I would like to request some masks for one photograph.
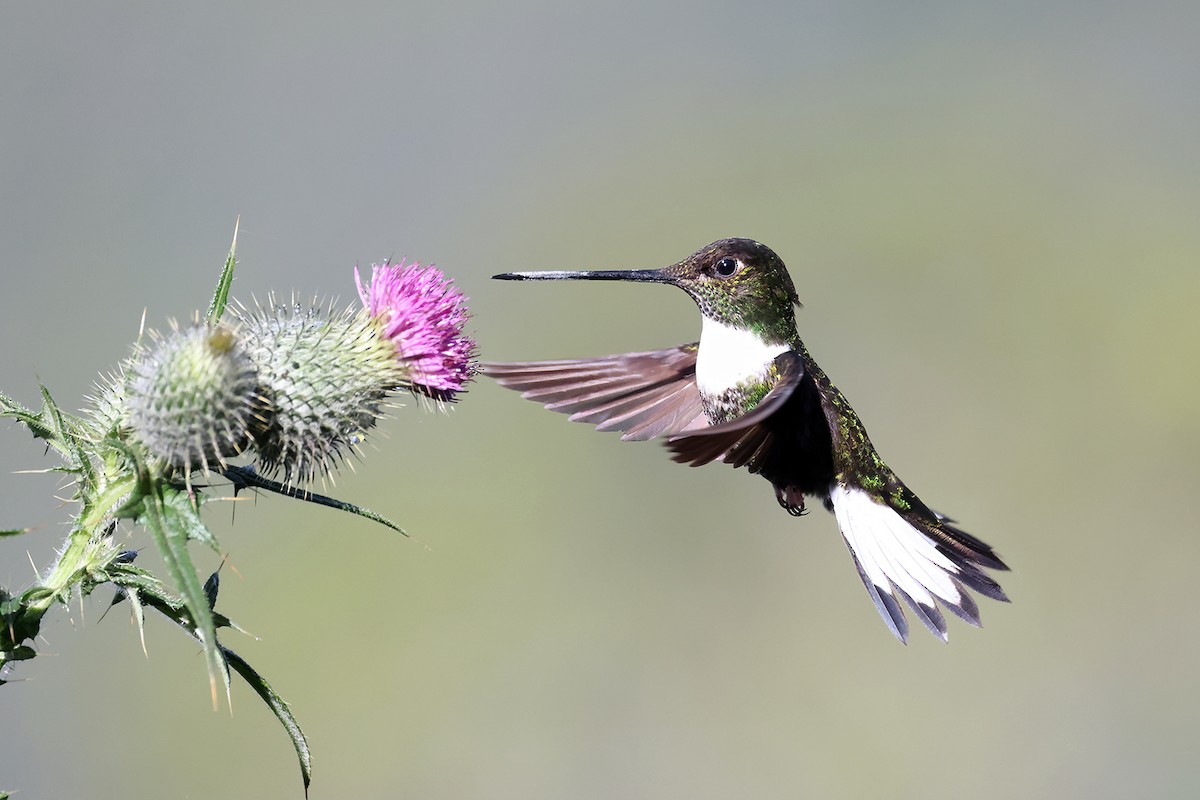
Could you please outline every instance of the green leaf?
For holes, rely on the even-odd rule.
[[[149,530],[156,541],[171,578],[179,588],[184,605],[191,619],[193,631],[203,646],[214,707],[217,707],[217,692],[218,680],[226,686],[226,696],[229,703],[228,686],[229,678],[227,665],[220,652],[214,622],[203,587],[187,550],[190,530],[201,524],[192,504],[185,494],[169,489],[165,493],[161,482],[155,481],[155,486],[147,492],[140,522]],[[180,496],[186,502],[180,503]]]
[[[407,537],[409,534],[389,519],[366,508],[264,478],[251,467],[228,466],[221,470],[222,475],[233,482],[235,491],[247,488],[255,488],[264,490],[354,514],[379,523]]]
[[[0,651],[0,664],[7,663],[13,661],[28,660],[36,657],[36,652],[33,648],[26,645],[19,645],[9,650],[4,651]]]
[[[0,393],[0,416],[6,416],[18,421],[28,427],[36,438],[48,439],[54,434],[46,425],[41,415],[37,414],[6,395]]]
[[[202,521],[199,515],[200,494],[193,489],[190,494],[187,489],[168,485],[163,485],[163,496],[167,504],[178,512],[178,520],[183,527],[188,539],[197,541],[207,546],[215,552],[219,552],[219,545],[216,538]]]
[[[0,538],[14,536],[26,533],[32,530],[32,528],[25,528],[21,529],[0,530]]]
[[[141,599],[140,592],[136,590],[130,591],[125,591],[125,596],[129,599],[138,630],[141,645],[143,650],[143,654],[148,658],[148,652],[145,641],[144,622],[144,611]]]
[[[215,609],[215,605],[217,600],[219,589],[219,570],[213,572],[205,582],[203,588],[210,610]]]
[[[307,793],[311,780],[311,754],[306,737],[286,702],[274,690],[248,663],[235,653],[227,648],[221,648],[230,667],[242,677],[268,706],[283,726],[292,742],[299,761],[305,792]]]
[[[185,607],[183,600],[168,593],[161,581],[148,571],[128,563],[111,565],[109,580],[125,591],[127,598],[139,605],[144,604],[154,608],[190,633],[194,635],[194,627]],[[217,629],[227,627],[248,635],[252,635],[221,613],[212,612],[214,624]]]
[[[35,413],[5,395],[0,394],[0,416],[12,418],[26,426],[35,438],[42,439],[68,462],[63,471],[81,474],[81,480],[86,486],[94,483],[94,469],[85,445],[78,420],[62,413],[44,385],[40,387],[44,403],[40,412]]]
[[[113,566],[113,582],[126,589],[129,598],[140,610],[142,602],[173,621],[194,638],[201,641],[186,610],[182,606],[182,601],[168,594],[159,580],[145,570],[128,563]],[[226,664],[239,674],[269,707],[284,727],[295,748],[299,761],[306,794],[311,780],[311,754],[307,739],[288,705],[262,677],[242,658],[226,647],[220,646],[221,653]],[[213,614],[217,626],[241,630],[237,625],[219,613]]]
[[[206,321],[211,326],[218,323],[226,307],[232,283],[234,269],[236,264],[235,255],[238,231],[240,224],[240,215],[235,222],[235,229],[232,244],[207,314]]]
[[[90,459],[77,432],[75,420],[63,414],[44,385],[40,389],[44,404],[41,414],[53,431],[55,439],[61,444],[55,446],[67,459],[71,467],[82,472],[89,486],[94,482],[94,475]]]

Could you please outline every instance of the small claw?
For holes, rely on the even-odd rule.
[[[776,496],[779,503],[790,515],[798,517],[807,513],[803,494],[792,487],[782,487],[776,486]]]

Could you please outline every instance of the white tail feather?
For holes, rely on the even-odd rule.
[[[837,484],[833,488],[830,495],[838,523],[846,543],[859,566],[864,582],[870,582],[878,593],[895,599],[897,589],[910,600],[927,609],[936,609],[936,599],[955,607],[963,600],[959,585],[953,578],[960,572],[953,562],[938,550],[933,540],[887,505],[878,502],[866,491]],[[876,597],[876,606],[898,638],[905,639],[906,625]],[[944,639],[946,634],[942,626],[933,631]]]

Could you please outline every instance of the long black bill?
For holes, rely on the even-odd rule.
[[[655,270],[579,270],[528,272],[514,272],[494,275],[492,279],[503,280],[601,280],[635,282],[668,283],[674,282],[663,270]]]

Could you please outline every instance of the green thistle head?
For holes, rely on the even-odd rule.
[[[125,382],[119,388],[103,394],[97,416],[117,421],[122,407],[134,436],[151,453],[176,470],[214,469],[245,450],[250,442],[249,432],[259,391],[255,369],[232,330],[223,326],[211,327],[199,325],[183,330],[175,329],[165,336],[152,335],[155,342],[127,362]]]
[[[382,414],[390,391],[404,378],[391,347],[365,312],[349,310],[337,313],[294,305],[240,312],[238,334],[257,373],[262,407],[252,432],[262,471],[281,475],[284,483],[309,482],[334,470],[348,451],[357,448]]]

